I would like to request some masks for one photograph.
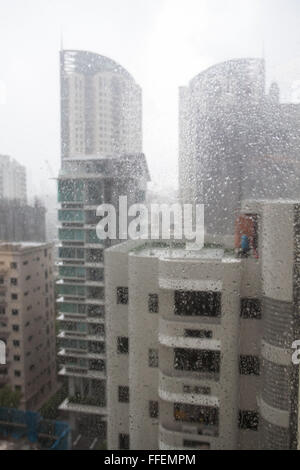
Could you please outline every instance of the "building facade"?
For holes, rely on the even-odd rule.
[[[276,199],[281,198],[299,198],[300,105],[296,104],[281,103],[279,88],[275,83],[271,85],[269,92],[265,93],[265,61],[260,59],[237,59],[218,64],[201,73],[192,79],[187,87],[180,88],[179,95],[179,182],[181,198],[184,202],[196,202],[205,204],[205,220],[207,233],[211,235],[233,235],[235,218],[240,209],[242,200],[252,198]]]
[[[6,343],[6,364],[0,366],[0,386],[9,385],[13,390],[21,392],[20,409],[36,411],[57,391],[55,312],[52,249],[52,244],[22,243],[2,243],[0,245],[0,339]]]
[[[212,246],[190,252],[181,247],[157,245],[131,241],[108,249],[105,253],[106,285],[106,319],[108,379],[108,449],[186,450],[197,449],[291,449],[297,446],[297,412],[298,372],[292,362],[292,342],[299,337],[298,298],[299,202],[249,202],[242,203],[241,216],[255,221],[255,247],[249,256],[241,256],[239,250]]]
[[[0,218],[1,222],[0,227],[0,240],[14,242],[46,242],[46,208],[38,203],[32,205],[24,204],[18,200],[6,200],[0,200]]]
[[[113,204],[118,218],[119,196],[127,196],[129,204],[144,202],[146,187],[149,176],[146,160],[142,153],[142,91],[130,74],[121,66],[109,58],[86,51],[63,50],[60,55],[61,105],[61,146],[62,168],[58,180],[59,208],[59,293],[58,306],[61,329],[59,336],[61,346],[60,357],[65,363],[60,374],[68,377],[69,389],[68,399],[61,405],[61,409],[69,411],[72,428],[78,433],[104,439],[106,435],[106,379],[107,375],[106,350],[104,268],[104,249],[111,243],[98,239],[96,232],[96,226],[100,220],[96,213],[97,207],[103,203]]]
[[[104,249],[112,243],[117,243],[118,240],[100,240],[97,236],[96,227],[101,218],[96,213],[99,205],[104,203],[113,204],[118,218],[119,195],[128,195],[128,205],[144,201],[147,181],[149,177],[145,157],[141,154],[137,155],[103,158],[88,156],[82,158],[66,159],[58,181],[58,197],[61,207],[58,214],[59,224],[59,256],[58,307],[60,326],[59,340],[61,348],[58,354],[64,365],[59,374],[68,377],[69,396],[61,406],[62,410],[69,411],[72,429],[78,432],[105,439],[106,426],[105,421],[107,412],[106,405],[106,388],[107,366],[106,362],[105,293]]]
[[[16,160],[6,155],[0,155],[0,201],[4,199],[13,200],[18,200],[23,203],[26,203],[27,199],[26,171],[25,167],[17,162]]]
[[[140,86],[136,84],[132,76],[121,66],[109,58],[93,53],[85,51],[63,50],[60,55],[61,79],[61,138],[62,146],[61,150],[62,158],[80,156],[85,154],[94,155],[119,155],[129,153],[142,153],[142,94]]]

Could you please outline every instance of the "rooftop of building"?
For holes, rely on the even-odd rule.
[[[283,206],[290,206],[299,205],[300,203],[300,198],[299,200],[293,199],[277,198],[279,199],[248,199],[242,200],[241,205],[241,212],[243,213],[247,212],[255,214],[255,213],[259,213],[262,209],[263,206],[270,205],[282,207]]]
[[[119,178],[125,178],[144,175],[150,182],[150,175],[145,154],[141,153],[131,153],[129,154],[119,154],[103,155],[99,154],[88,155],[84,154],[65,158],[63,160],[64,167],[60,169],[59,179],[70,178],[71,175],[74,178],[92,178],[98,176],[100,177],[108,175],[110,177],[115,176]],[[102,167],[95,173],[88,167],[98,163]]]
[[[107,72],[115,74],[119,74],[135,83],[133,76],[122,66],[110,58],[90,51],[80,50],[61,50],[61,67],[64,72],[69,74],[77,72],[78,73],[82,73],[86,75],[94,75],[92,74]]]
[[[9,164],[13,164],[17,167],[18,171],[20,169],[25,170],[25,166],[21,164],[15,159],[12,157],[8,155],[2,154],[0,154],[0,164],[6,165]]]
[[[107,250],[122,253],[127,253],[132,256],[149,257],[154,257],[162,259],[170,259],[185,260],[189,261],[193,260],[206,261],[237,261],[236,255],[234,249],[228,249],[219,245],[209,244],[205,244],[203,248],[197,248],[197,246],[193,245],[192,250],[189,246],[182,242],[174,241],[156,241],[158,242],[150,241],[145,242],[143,241],[137,241],[135,242],[130,240],[110,248]]]
[[[187,260],[212,261],[223,261],[224,259],[229,260],[231,259],[236,261],[234,250],[227,250],[221,247],[205,246],[201,249],[193,248],[195,249],[189,249],[189,247],[174,247],[170,246],[160,247],[153,247],[149,246],[142,249],[140,248],[133,251],[133,255],[141,256],[146,257],[158,257],[161,259]]]
[[[236,58],[221,62],[213,65],[207,68],[199,73],[191,79],[190,84],[193,85],[196,81],[206,77],[212,74],[219,73],[224,73],[225,70],[227,70],[231,73],[234,72],[238,72],[240,69],[243,70],[246,68],[253,72],[254,70],[256,71],[260,70],[264,75],[265,61],[263,58],[251,57],[246,58]]]
[[[82,161],[86,162],[91,161],[96,161],[98,160],[102,161],[106,160],[110,161],[111,160],[125,158],[125,157],[130,158],[139,156],[143,156],[143,154],[142,153],[132,154],[121,154],[121,155],[116,153],[108,154],[86,154],[82,153],[84,154],[73,156],[66,157],[65,156],[64,161],[68,162],[77,161]]]
[[[35,249],[44,249],[51,248],[52,244],[51,243],[43,242],[14,242],[0,241],[0,252],[20,252]]]

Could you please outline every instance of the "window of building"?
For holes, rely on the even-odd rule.
[[[148,363],[149,367],[153,368],[157,368],[159,365],[159,354],[157,349],[149,349],[148,356]]]
[[[17,300],[18,298],[18,294],[14,293],[11,294],[11,299],[13,300]]]
[[[220,351],[186,349],[180,348],[174,348],[174,369],[179,370],[190,371],[194,372],[215,373],[220,373]]]
[[[20,356],[18,355],[14,355],[14,361],[18,361],[16,362],[20,361]]]
[[[13,269],[17,269],[18,266],[16,262],[12,262],[10,265],[10,268]]]
[[[16,377],[20,377],[21,376],[21,372],[19,370],[15,370],[14,372],[14,376]]]
[[[216,407],[203,406],[181,403],[174,403],[174,417],[176,421],[179,421],[193,423],[197,423],[205,425],[210,425],[217,426],[219,423],[219,409]]]
[[[262,300],[258,299],[245,298],[241,300],[241,318],[246,319],[261,319],[262,317],[262,308],[261,301]]]
[[[198,395],[210,395],[211,393],[211,388],[209,387],[203,386],[199,386],[183,385],[183,393],[193,394]]]
[[[15,347],[19,347],[20,346],[20,342],[17,340],[13,340],[13,346]]]
[[[129,450],[130,448],[130,438],[128,434],[119,434],[119,450]]]
[[[86,198],[86,203],[93,205],[95,205],[102,204],[103,200],[103,188],[101,184],[99,184],[99,181],[88,181],[85,194]]]
[[[11,278],[10,281],[12,286],[17,286],[18,284],[18,279],[16,278]]]
[[[129,341],[128,337],[118,337],[117,340],[117,352],[120,354],[128,354],[129,352]]]
[[[158,294],[149,294],[148,299],[148,309],[150,313],[158,313],[159,311],[159,299]]]
[[[246,429],[256,431],[258,430],[259,420],[259,416],[258,412],[254,411],[250,411],[240,410],[239,413],[239,428],[242,429]]]
[[[13,309],[12,311],[12,315],[15,316],[17,316],[19,314],[19,310],[17,309]]]
[[[127,305],[128,303],[128,287],[118,287],[117,290],[117,304]]]
[[[219,317],[221,314],[221,292],[211,292],[189,291],[174,291],[174,311],[175,315],[184,316],[194,316]]]
[[[129,403],[129,387],[127,386],[119,386],[118,389],[118,399],[120,403]]]
[[[158,401],[149,401],[149,414],[150,418],[158,418],[159,416],[159,405]]]
[[[199,330],[189,329],[185,329],[184,336],[186,337],[197,338],[210,339],[214,336],[213,335],[212,331],[206,330]]]
[[[18,332],[19,330],[19,325],[13,325],[12,327],[13,331]]]
[[[239,365],[241,375],[256,375],[256,376],[260,375],[260,362],[259,357],[255,356],[247,355],[241,355],[240,358],[240,367]]]

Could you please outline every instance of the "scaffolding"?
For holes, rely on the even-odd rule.
[[[67,423],[58,421],[44,419],[38,412],[24,411],[11,408],[0,407],[0,439],[9,440],[11,439],[17,441],[22,439],[26,439],[31,444],[37,445],[39,449],[58,450],[69,450],[69,444],[70,428]]]

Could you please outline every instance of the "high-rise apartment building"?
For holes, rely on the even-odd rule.
[[[17,200],[0,200],[0,240],[12,242],[46,242],[46,210],[44,206],[37,202],[33,205],[25,204]]]
[[[118,215],[119,195],[128,195],[128,205],[144,201],[148,172],[144,156],[140,155],[103,158],[88,156],[82,158],[66,159],[58,181],[58,198],[61,205],[58,216],[60,224],[59,233],[59,256],[58,307],[61,332],[59,336],[61,348],[59,355],[65,364],[59,374],[68,377],[69,389],[69,398],[62,404],[61,409],[69,411],[72,428],[79,432],[102,438],[105,436],[106,397],[106,376],[107,372],[106,357],[105,305],[104,270],[104,249],[112,243],[117,243],[117,240],[100,240],[97,236],[96,227],[100,219],[96,212],[99,205],[103,203],[113,204]]]
[[[38,410],[57,389],[56,374],[56,345],[54,289],[52,267],[52,245],[41,243],[2,243],[0,245],[0,339],[6,343],[6,364],[0,366],[0,387],[6,385],[21,392],[21,408],[27,410]]]
[[[289,449],[297,446],[298,386],[298,367],[292,364],[292,342],[300,337],[298,312],[299,306],[299,202],[287,201],[247,201],[242,203],[236,234],[236,247],[207,246],[198,251],[187,251],[184,247],[131,241],[109,248],[105,253],[106,287],[106,318],[108,381],[108,449],[188,450],[197,449]],[[243,235],[251,238],[252,252],[240,253],[240,242]]]
[[[71,425],[76,434],[102,439],[106,434],[106,381],[107,373],[106,354],[104,249],[119,240],[101,240],[97,237],[96,227],[101,218],[97,214],[98,205],[108,203],[115,207],[118,221],[119,196],[127,196],[129,205],[144,201],[149,175],[145,157],[141,152],[142,142],[141,89],[125,69],[108,58],[85,51],[61,51],[61,111],[62,167],[58,180],[59,220],[59,256],[58,307],[61,330],[59,337],[61,348],[59,355],[64,364],[60,374],[68,378],[69,395],[60,408],[69,412]]]
[[[4,155],[0,155],[0,201],[4,199],[13,200],[18,200],[25,204],[27,198],[26,173],[25,167],[21,165],[14,159],[8,156]]]
[[[142,94],[140,86],[136,84],[131,75],[121,66],[109,58],[88,51],[62,50],[61,55],[61,138],[62,146],[61,150],[62,158],[80,156],[85,154],[102,155],[120,155],[126,153],[142,153]]]
[[[187,87],[180,88],[179,97],[179,176],[181,197],[184,202],[196,202],[205,204],[205,222],[207,233],[211,235],[229,236],[233,235],[235,218],[240,208],[242,200],[252,198],[299,198],[300,153],[300,104],[281,104],[279,88],[276,84],[272,84],[267,95],[265,91],[265,61],[260,59],[239,59],[225,62],[209,68],[192,79]]]

